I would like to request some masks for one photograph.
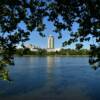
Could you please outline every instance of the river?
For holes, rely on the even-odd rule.
[[[60,56],[56,57],[15,57],[15,66],[8,66],[10,78],[13,80],[11,82],[0,80],[0,100],[44,100],[100,100],[100,69],[94,70],[91,67],[88,63],[88,57],[69,57]]]

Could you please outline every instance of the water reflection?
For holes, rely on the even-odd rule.
[[[55,65],[54,64],[54,60],[55,62],[54,58],[50,57],[47,57],[47,68],[48,76],[47,74],[48,78],[47,80],[46,89],[47,87],[49,91],[51,86],[54,82],[53,81],[53,72]]]
[[[9,100],[52,100],[100,100],[100,94],[99,96],[100,90],[100,70],[95,71],[90,68],[87,62],[88,62],[88,58],[76,57],[23,57],[21,58],[16,58],[16,65],[11,69],[10,73],[13,78],[14,78],[14,82],[11,84],[10,84],[6,82],[0,81],[0,90],[4,91],[6,94],[5,94]],[[6,99],[1,99],[0,97],[0,100],[4,100]],[[9,93],[10,97],[8,95]],[[17,98],[19,99],[14,99]]]
[[[42,88],[41,93],[46,95],[47,99],[55,99],[59,100],[57,99],[62,100],[62,99],[65,100],[75,100],[73,99],[80,100],[91,100],[89,96],[88,95],[87,91],[86,90],[85,92],[86,88],[85,84],[83,85],[77,82],[79,81],[81,81],[76,78],[73,72],[73,71],[69,71],[72,73],[66,72],[68,71],[68,67],[71,65],[67,65],[66,67],[65,62],[66,64],[65,59],[57,57],[47,57],[48,75],[48,81],[44,88]],[[41,98],[45,98],[44,99],[46,98],[44,97],[41,95],[40,94]],[[67,76],[64,75],[69,75],[70,73],[71,77]],[[68,58],[71,59],[73,58]],[[70,62],[69,64],[71,64]],[[70,69],[72,70],[72,68]]]
[[[55,64],[55,57],[49,57],[48,55],[47,60],[47,66],[48,70],[47,70],[49,75],[50,72],[51,74],[55,66],[54,62]]]

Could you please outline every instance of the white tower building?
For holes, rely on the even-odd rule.
[[[54,37],[50,35],[48,38],[48,49],[54,49]]]

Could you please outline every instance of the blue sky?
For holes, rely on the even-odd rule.
[[[62,43],[66,40],[68,40],[70,38],[70,34],[69,36],[70,32],[66,30],[64,31],[62,31],[62,38],[60,39],[58,39],[58,33],[53,32],[54,27],[53,27],[52,23],[47,21],[47,19],[44,19],[44,23],[46,24],[46,29],[43,33],[47,36],[45,37],[44,38],[39,35],[38,32],[34,31],[32,32],[30,36],[30,40],[25,43],[27,44],[31,44],[36,45],[42,48],[47,48],[47,39],[49,35],[53,35],[55,40],[55,48],[61,48],[62,47]],[[78,27],[78,24],[76,23],[74,23],[72,29],[75,33],[76,32]],[[83,45],[84,43],[84,48],[88,48],[87,49],[89,48],[89,44],[93,42],[92,40],[89,42],[84,42]],[[64,47],[65,48],[75,48],[75,43],[72,43],[74,44]],[[25,29],[26,29],[24,24],[22,23],[20,23],[19,26]]]

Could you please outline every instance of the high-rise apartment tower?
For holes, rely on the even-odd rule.
[[[50,35],[48,38],[48,49],[54,49],[54,37]]]

